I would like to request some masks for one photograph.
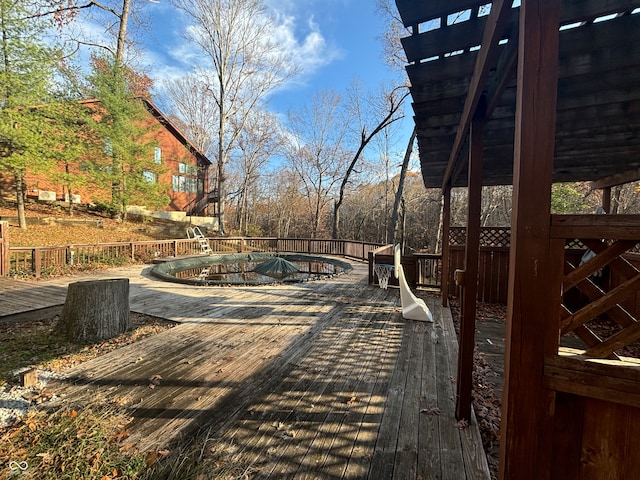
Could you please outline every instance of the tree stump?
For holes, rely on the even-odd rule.
[[[113,279],[77,282],[69,284],[65,303],[57,325],[57,330],[64,334],[68,339],[81,342],[98,341],[111,338],[124,332],[131,327],[129,300],[129,278]]]

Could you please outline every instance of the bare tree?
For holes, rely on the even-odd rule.
[[[382,17],[387,28],[382,34],[380,38],[383,50],[384,60],[392,69],[404,72],[404,68],[407,62],[401,42],[401,38],[411,35],[411,31],[405,28],[401,20],[394,0],[377,0],[376,4],[376,8],[378,12]]]
[[[247,235],[247,228],[249,223],[250,209],[250,201],[252,194],[256,192],[261,171],[275,153],[282,150],[285,141],[278,122],[274,116],[264,111],[255,111],[239,134],[237,142],[238,166],[240,181],[238,192],[238,205],[236,210],[237,224],[242,235]]]
[[[347,153],[344,146],[347,132],[347,125],[341,109],[341,97],[333,90],[319,92],[314,98],[310,105],[304,105],[299,110],[289,112],[288,121],[293,137],[286,156],[291,169],[298,175],[302,183],[303,193],[308,202],[308,212],[310,220],[310,232],[313,237],[319,236],[322,216],[326,215],[332,194],[336,193],[335,188],[342,177],[347,160]]]
[[[263,0],[174,0],[174,4],[194,20],[195,26],[186,30],[185,36],[202,50],[208,63],[201,66],[200,73],[206,79],[209,94],[217,107],[217,125],[215,153],[217,164],[217,188],[220,200],[219,217],[220,232],[225,234],[225,220],[224,213],[226,198],[225,170],[238,136],[244,127],[251,112],[258,108],[268,94],[298,72],[297,63],[287,57],[278,44],[273,40],[274,20],[268,15]]]
[[[118,69],[126,64],[125,56],[128,48],[132,46],[130,39],[129,29],[130,19],[135,18],[137,24],[143,25],[142,17],[139,13],[146,2],[132,2],[132,0],[105,0],[101,1],[85,0],[33,0],[37,8],[34,15],[39,17],[50,16],[56,21],[67,42],[71,42],[77,45],[76,50],[82,45],[97,48],[108,51],[114,59],[114,68]],[[115,45],[71,32],[68,26],[83,13],[103,24],[107,33],[112,36],[115,41]]]
[[[338,198],[334,205],[333,230],[333,238],[337,239],[340,235],[340,208],[344,200],[345,190],[353,172],[366,147],[375,136],[393,123],[403,117],[400,109],[404,100],[409,94],[409,90],[404,86],[396,87],[386,92],[383,86],[381,94],[366,98],[362,94],[357,82],[350,88],[349,125],[358,125],[357,137],[358,141],[358,146],[345,173],[340,186]]]
[[[174,120],[183,130],[186,135],[201,152],[209,152],[214,144],[217,120],[217,107],[209,92],[209,84],[200,76],[194,73],[163,83],[167,93],[164,99],[169,111],[174,112]]]

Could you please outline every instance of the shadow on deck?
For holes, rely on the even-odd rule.
[[[443,479],[490,478],[475,419],[470,426],[457,424],[454,415],[457,344],[450,310],[441,307],[436,298],[426,299],[436,318],[434,324],[402,320],[397,290],[383,290],[367,284],[366,265],[355,264],[353,273],[319,282],[272,287],[220,289],[174,286],[139,275],[132,279],[131,309],[180,321],[184,324],[69,370],[66,379],[50,386],[69,402],[91,401],[101,397],[121,400],[134,416],[130,440],[142,449],[153,450],[187,439],[200,429],[208,431],[218,450],[229,452],[226,461],[257,478],[384,479],[438,478]],[[160,380],[151,388],[150,379],[156,375]]]

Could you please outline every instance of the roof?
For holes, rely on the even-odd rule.
[[[496,0],[490,14],[487,1],[451,0],[395,0],[402,21],[414,34],[401,40],[409,63],[406,69],[410,80],[423,178],[426,187],[463,186],[467,183],[465,144],[470,118],[478,105],[487,110],[483,168],[485,185],[507,185],[512,183],[515,121],[517,54],[519,10]],[[640,12],[640,0],[563,0],[561,10],[555,152],[553,181],[594,181],[597,188],[640,179]]]
[[[141,100],[149,112],[169,131],[192,153],[195,155],[199,163],[203,163],[206,165],[211,165],[212,163],[205,154],[189,140],[187,138],[173,122],[161,112],[155,104],[149,98],[141,98]]]

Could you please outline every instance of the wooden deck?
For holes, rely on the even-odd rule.
[[[461,429],[454,417],[456,340],[449,310],[439,306],[435,298],[427,299],[436,319],[435,325],[402,320],[397,289],[383,290],[367,284],[367,266],[355,261],[353,273],[317,282],[282,286],[232,288],[192,287],[155,281],[138,267],[114,270],[100,276],[131,278],[131,310],[179,321],[182,325],[71,369],[65,380],[51,386],[66,401],[92,400],[102,397],[128,405],[135,419],[130,440],[145,450],[159,449],[200,428],[209,430],[216,447],[230,453],[227,460],[251,473],[251,478],[396,479],[430,478],[451,479],[490,478],[476,423]],[[35,286],[58,288],[85,277],[38,282]],[[27,287],[21,297],[31,296]],[[149,380],[156,375],[158,386]]]

